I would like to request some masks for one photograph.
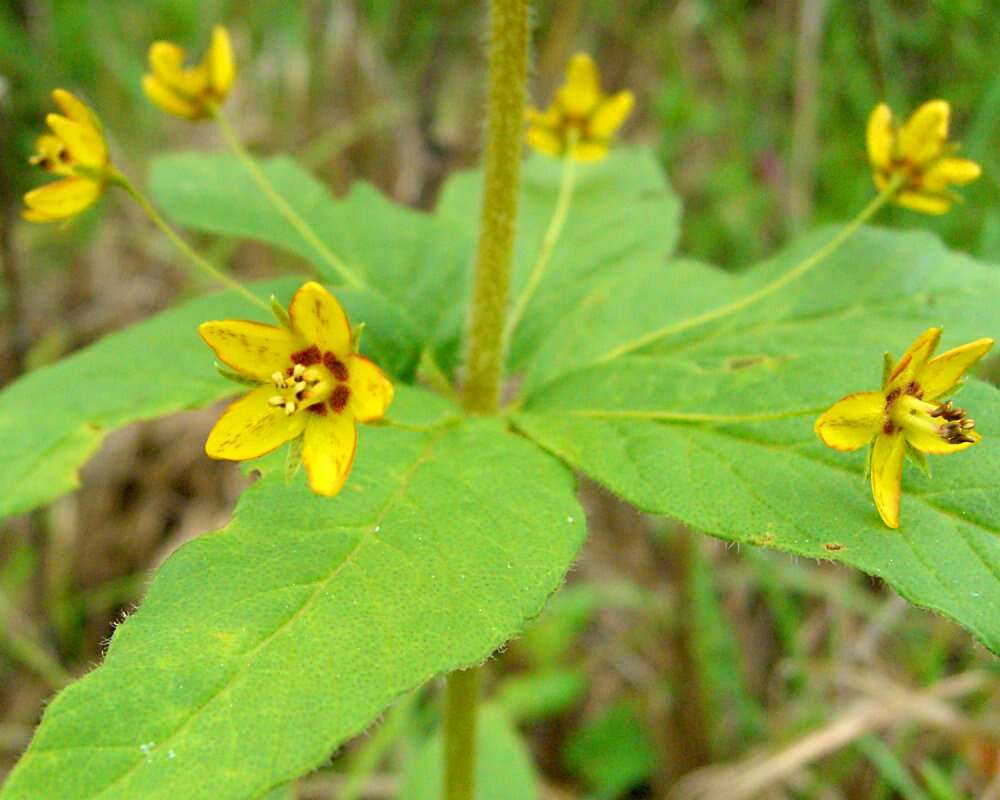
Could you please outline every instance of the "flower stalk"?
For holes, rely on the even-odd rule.
[[[366,288],[365,281],[322,241],[310,225],[305,221],[276,189],[256,161],[245,148],[230,121],[218,104],[211,104],[208,109],[209,113],[216,122],[227,145],[241,163],[268,200],[305,241],[318,252],[322,259],[352,288]]]
[[[740,311],[770,296],[805,275],[837,250],[880,210],[897,196],[904,180],[896,175],[884,187],[854,218],[821,247],[770,282],[730,303],[709,310],[697,315],[671,323],[608,351],[598,361],[605,362],[626,355],[668,337],[681,333]]]
[[[472,414],[495,414],[498,408],[502,375],[504,321],[510,285],[520,178],[529,35],[527,0],[491,0],[491,21],[487,125],[484,158],[484,185],[480,229],[469,322],[469,347],[463,405]],[[445,741],[444,797],[448,800],[473,800],[475,794],[476,720],[479,691],[479,668],[454,672],[447,678],[447,698],[444,723]]]
[[[562,172],[559,192],[553,214],[547,228],[537,257],[525,285],[517,297],[507,320],[504,332],[504,352],[508,350],[517,327],[544,276],[555,247],[560,237],[570,208],[576,177],[575,159],[567,155],[562,160]],[[570,136],[571,143],[575,140],[575,136]]]
[[[111,174],[109,181],[123,188],[139,205],[154,224],[188,260],[195,268],[223,287],[238,293],[270,314],[270,307],[268,303],[248,290],[244,285],[221,270],[196,251],[181,237],[137,187],[120,171],[114,170]]]

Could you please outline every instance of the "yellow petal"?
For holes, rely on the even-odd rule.
[[[562,155],[563,144],[559,136],[552,131],[546,128],[538,126],[532,126],[527,130],[526,137],[526,141],[531,148],[546,155],[558,158]]]
[[[213,27],[211,43],[205,59],[207,66],[210,84],[217,98],[222,99],[226,96],[235,78],[235,63],[230,38],[225,27],[218,25]]]
[[[950,113],[950,106],[945,100],[933,100],[924,103],[911,116],[903,126],[899,134],[899,154],[916,164],[923,164],[939,156],[944,143],[947,139]]]
[[[600,86],[596,65],[589,55],[581,52],[573,56],[567,69],[566,82],[557,92],[557,102],[566,113],[575,117],[587,117],[597,105],[600,99]]]
[[[377,366],[365,357],[353,353],[346,362],[349,371],[350,401],[350,410],[359,422],[368,422],[383,417],[393,398],[394,392],[393,385]]]
[[[288,311],[294,328],[308,343],[317,345],[322,351],[331,351],[343,360],[351,351],[351,332],[347,317],[337,300],[321,284],[310,281],[302,286],[293,297]]]
[[[935,420],[927,415],[921,413],[922,421],[926,424],[908,426],[904,428],[904,434],[908,442],[917,449],[923,452],[934,455],[946,455],[963,450],[979,442],[981,438],[979,434],[973,430],[966,434],[975,441],[955,444],[950,443],[934,432],[934,427],[944,423],[940,420]]]
[[[64,89],[55,89],[52,93],[53,100],[65,116],[85,127],[89,128],[99,135],[101,134],[101,125],[98,119],[91,109],[74,95]]]
[[[183,68],[185,50],[175,43],[161,40],[152,43],[148,53],[148,59],[150,67],[155,74],[168,78]]]
[[[887,395],[897,389],[904,390],[910,382],[915,380],[917,375],[923,370],[924,366],[936,348],[942,332],[942,328],[929,328],[917,338],[899,360],[890,376],[886,389]]]
[[[932,401],[950,392],[968,369],[978,361],[990,350],[995,342],[989,338],[983,338],[949,350],[928,361],[916,377],[923,394],[923,398],[928,401]]]
[[[196,119],[203,113],[200,105],[184,99],[169,88],[155,76],[147,73],[143,78],[143,89],[148,98],[163,111],[172,115],[188,119]]]
[[[47,123],[54,133],[63,143],[72,160],[79,164],[92,167],[102,167],[106,165],[107,159],[107,150],[102,136],[96,131],[92,129],[61,115],[55,114],[49,114],[46,118]]]
[[[268,400],[277,393],[273,386],[263,386],[252,391],[229,406],[214,426],[206,442],[205,451],[208,456],[215,459],[236,461],[256,458],[272,451],[302,432],[306,424],[306,417],[316,416],[308,412],[286,413],[283,407],[271,405]]]
[[[877,169],[884,169],[889,166],[893,156],[894,132],[892,113],[888,105],[880,103],[872,112],[868,120],[866,134],[867,149],[870,163]]]
[[[634,94],[626,89],[602,101],[595,110],[588,124],[588,136],[597,139],[609,139],[620,128],[631,112],[634,105]]]
[[[71,177],[51,183],[28,192],[24,197],[24,202],[32,213],[24,218],[34,221],[49,221],[73,216],[81,212],[94,203],[101,194],[102,188],[97,182],[81,178]]]
[[[903,191],[895,196],[894,201],[897,205],[922,213],[934,215],[940,215],[946,213],[952,205],[952,199],[945,195],[914,191]]]
[[[199,333],[222,362],[243,374],[261,381],[269,381],[274,372],[286,370],[292,363],[292,354],[304,348],[305,343],[285,328],[244,320],[207,321],[199,326]]]
[[[356,451],[357,433],[352,413],[330,413],[325,414],[309,414],[303,442],[302,459],[308,474],[310,487],[315,493],[327,496],[337,495],[350,473]]]
[[[852,451],[860,448],[869,443],[882,429],[885,404],[885,396],[880,392],[860,392],[845,396],[819,417],[814,426],[814,430],[826,446],[843,451]]]
[[[571,156],[575,161],[587,163],[600,161],[608,154],[608,146],[606,142],[598,141],[581,141],[574,145],[571,152]]]
[[[899,430],[890,435],[882,433],[876,438],[871,459],[871,486],[876,506],[883,520],[887,526],[894,529],[899,527],[902,469],[906,440]]]
[[[955,158],[943,158],[937,162],[923,174],[922,186],[931,191],[942,191],[950,185],[965,185],[979,178],[982,172],[978,163],[969,159]]]
[[[41,211],[29,208],[22,209],[22,218],[27,221],[39,223],[47,223],[57,221],[61,218],[51,216]]]

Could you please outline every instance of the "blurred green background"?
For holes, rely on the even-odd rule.
[[[489,686],[536,763],[543,797],[728,798],[749,785],[750,798],[1000,798],[1000,710],[995,661],[951,622],[912,609],[873,579],[839,568],[746,548],[741,552],[638,515],[588,486],[593,533],[569,584],[528,634],[495,660]],[[454,0],[339,2],[148,0],[6,0],[0,7],[0,253],[3,269],[1,378],[5,381],[196,291],[171,264],[172,254],[121,196],[113,195],[71,226],[34,227],[20,221],[20,194],[45,179],[26,164],[57,85],[82,94],[104,118],[116,162],[140,182],[150,158],[170,148],[220,149],[214,128],[163,117],[139,89],[149,42],[166,37],[200,54],[215,22],[225,23],[234,37],[241,74],[227,108],[255,153],[291,152],[339,192],[364,179],[405,204],[431,208],[444,175],[476,164],[482,131],[485,3]],[[737,271],[770,254],[807,226],[852,217],[874,192],[864,154],[864,125],[874,104],[885,98],[900,115],[933,96],[952,101],[954,138],[984,167],[984,177],[962,192],[967,201],[939,219],[890,208],[878,223],[935,230],[955,249],[1000,262],[1000,69],[1000,3],[995,0],[828,2],[817,0],[564,1],[536,6],[532,84],[535,103],[545,105],[575,49],[594,54],[607,89],[632,88],[639,100],[623,138],[655,149],[686,204],[681,252]],[[139,601],[149,572],[183,541],[224,523],[243,482],[230,470],[200,459],[200,443],[216,412],[210,410],[129,428],[112,437],[84,473],[84,491],[0,530],[0,771],[12,764],[52,690],[96,662],[113,623]],[[433,694],[426,692],[392,711],[380,733],[361,738],[284,797],[396,797],[438,712]],[[263,247],[200,237],[197,244],[247,278],[273,274],[291,264]]]

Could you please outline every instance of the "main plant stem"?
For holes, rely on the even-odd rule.
[[[480,686],[480,668],[453,672],[447,679],[445,714],[445,760],[444,793],[445,800],[473,800],[475,793],[476,733],[477,704]]]
[[[469,322],[469,345],[463,403],[466,411],[480,416],[497,413],[502,375],[504,321],[508,299],[518,203],[529,33],[527,0],[491,0],[491,26],[487,125],[484,158],[484,180],[479,239]],[[476,715],[479,692],[479,668],[452,673],[448,678],[444,726],[445,736],[444,796],[446,800],[473,800],[475,793]]]
[[[469,345],[464,401],[467,410],[476,414],[491,414],[497,410],[501,379],[504,319],[508,300],[520,177],[528,40],[528,0],[492,0],[489,91],[484,168],[485,179],[481,213],[480,230],[469,327]]]

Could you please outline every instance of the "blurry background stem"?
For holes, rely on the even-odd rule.
[[[504,330],[504,352],[508,350],[517,326],[540,283],[544,275],[553,251],[562,231],[570,207],[576,175],[575,162],[571,154],[576,140],[575,133],[571,131],[570,138],[563,160],[560,188],[554,211],[546,231],[537,257],[525,285],[516,298]]]
[[[220,107],[212,106],[212,113],[228,146],[243,165],[269,201],[309,245],[315,249],[323,260],[352,287],[363,288],[367,285],[351,268],[324,243],[310,225],[295,211],[284,197],[279,193],[254,159],[244,147],[230,122]]]
[[[802,229],[812,218],[816,178],[816,163],[818,155],[818,118],[823,25],[826,0],[804,0],[799,6],[797,27],[794,88],[794,103],[792,119],[793,131],[789,164],[789,177],[785,201],[789,230],[794,233]]]
[[[483,158],[484,182],[480,229],[470,312],[466,384],[464,388],[464,407],[473,414],[494,414],[498,406],[502,376],[504,320],[510,284],[520,177],[529,35],[527,0],[492,0],[486,141]],[[475,748],[476,710],[479,692],[479,669],[454,672],[448,678],[445,718],[445,761],[444,794],[446,800],[472,800],[475,793]]]
[[[122,173],[117,173],[112,179],[132,196],[151,220],[195,267],[226,288],[237,292],[256,305],[264,309],[270,317],[271,309],[267,302],[256,296],[238,281],[223,272],[194,250],[172,227],[141,192]]]

